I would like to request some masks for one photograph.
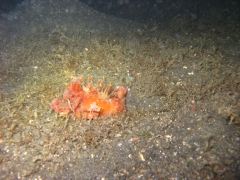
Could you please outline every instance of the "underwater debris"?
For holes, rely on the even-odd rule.
[[[86,86],[84,84],[83,77],[72,77],[69,84],[67,84],[67,90],[63,94],[63,98],[64,99],[60,100],[56,98],[52,100],[50,104],[51,108],[62,115],[67,115],[72,112],[78,117],[81,117],[85,119],[92,119],[96,117],[116,114],[122,111],[124,107],[125,96],[127,91],[123,86],[117,86],[110,95],[109,92],[111,85],[109,82],[104,89],[100,87],[104,79],[99,79],[97,85],[93,87],[92,81],[92,77],[88,75],[88,80]]]

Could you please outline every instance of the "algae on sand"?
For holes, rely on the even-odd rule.
[[[228,52],[212,47],[223,46],[228,33],[221,39],[215,39],[214,43],[209,38],[215,36],[213,31],[209,31],[201,33],[190,32],[186,35],[185,31],[173,36],[174,30],[157,26],[153,28],[149,26],[139,33],[139,29],[144,29],[138,24],[134,25],[126,21],[117,19],[119,23],[115,23],[116,18],[102,16],[95,11],[86,16],[94,20],[90,25],[81,15],[72,17],[72,22],[78,22],[73,25],[69,20],[71,16],[65,12],[65,1],[56,3],[57,7],[50,5],[54,13],[57,8],[63,13],[57,13],[52,16],[46,11],[43,17],[39,17],[39,26],[30,23],[24,27],[19,25],[24,19],[35,20],[30,7],[24,14],[21,9],[29,6],[25,3],[12,13],[23,16],[13,24],[9,23],[9,27],[15,28],[17,23],[20,27],[14,39],[1,43],[1,65],[0,138],[1,152],[0,156],[1,178],[56,178],[72,178],[76,177],[91,178],[99,177],[108,178],[134,178],[138,176],[153,178],[173,178],[178,173],[180,178],[232,177],[239,175],[234,171],[238,163],[239,153],[239,128],[233,119],[239,116],[239,97],[240,92],[239,79],[240,65]],[[113,86],[122,85],[128,88],[125,111],[119,115],[90,121],[78,119],[73,117],[60,117],[50,109],[49,102],[56,97],[60,98],[71,76],[89,75],[93,76],[94,83],[100,77],[105,77],[107,82],[111,82]],[[91,11],[86,6],[77,6],[76,14]],[[113,31],[105,28],[110,26],[101,25],[101,18],[110,20],[102,22],[112,24]],[[93,28],[94,23],[101,26],[99,30]],[[38,6],[48,9],[42,1]],[[227,124],[228,117],[232,117],[232,122]]]

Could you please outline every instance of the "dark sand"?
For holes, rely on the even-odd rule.
[[[196,19],[188,14],[177,14],[168,19],[148,24],[143,24],[102,14],[77,1],[71,0],[62,1],[52,0],[41,1],[33,0],[26,0],[13,11],[1,14],[0,23],[0,137],[0,179],[190,179],[240,179],[240,139],[239,135],[240,113],[240,33],[238,14],[230,8],[218,9]],[[104,75],[106,83],[111,82],[113,87],[123,84],[128,90],[125,110],[118,115],[90,120],[77,119],[70,114],[66,117],[61,117],[50,109],[49,102],[56,97],[60,98],[71,76],[82,76],[92,75],[95,84]]]

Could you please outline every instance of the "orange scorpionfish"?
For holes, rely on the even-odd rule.
[[[107,116],[116,114],[120,112],[124,109],[125,96],[127,92],[123,86],[118,86],[114,89],[112,93],[109,94],[109,92],[111,85],[110,83],[106,85],[105,89],[101,89],[101,85],[104,79],[99,79],[97,85],[93,87],[92,81],[92,77],[88,75],[88,80],[86,85],[84,85],[83,77],[72,77],[70,80],[70,84],[67,84],[67,90],[63,94],[63,99],[60,100],[56,98],[52,100],[50,104],[51,108],[62,115],[67,115],[73,112],[77,117],[81,117],[85,119],[92,119],[96,117],[103,116]]]

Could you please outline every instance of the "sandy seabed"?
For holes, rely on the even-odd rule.
[[[0,24],[0,83],[0,179],[190,179],[240,179],[240,139],[239,135],[240,113],[240,32],[237,26],[237,15],[232,12],[228,12],[232,20],[227,23],[223,23],[226,15],[225,11],[209,18],[203,17],[197,21],[178,16],[152,24],[142,24],[99,13],[79,2],[50,0],[46,1],[25,0],[14,11],[1,15]],[[92,75],[95,84],[99,78],[105,77],[105,83],[111,82],[114,87],[120,85],[127,87],[126,108],[122,113],[111,117],[102,117],[90,121],[77,118],[71,115],[62,117],[50,109],[49,102],[54,98],[60,98],[71,76],[86,76]]]

